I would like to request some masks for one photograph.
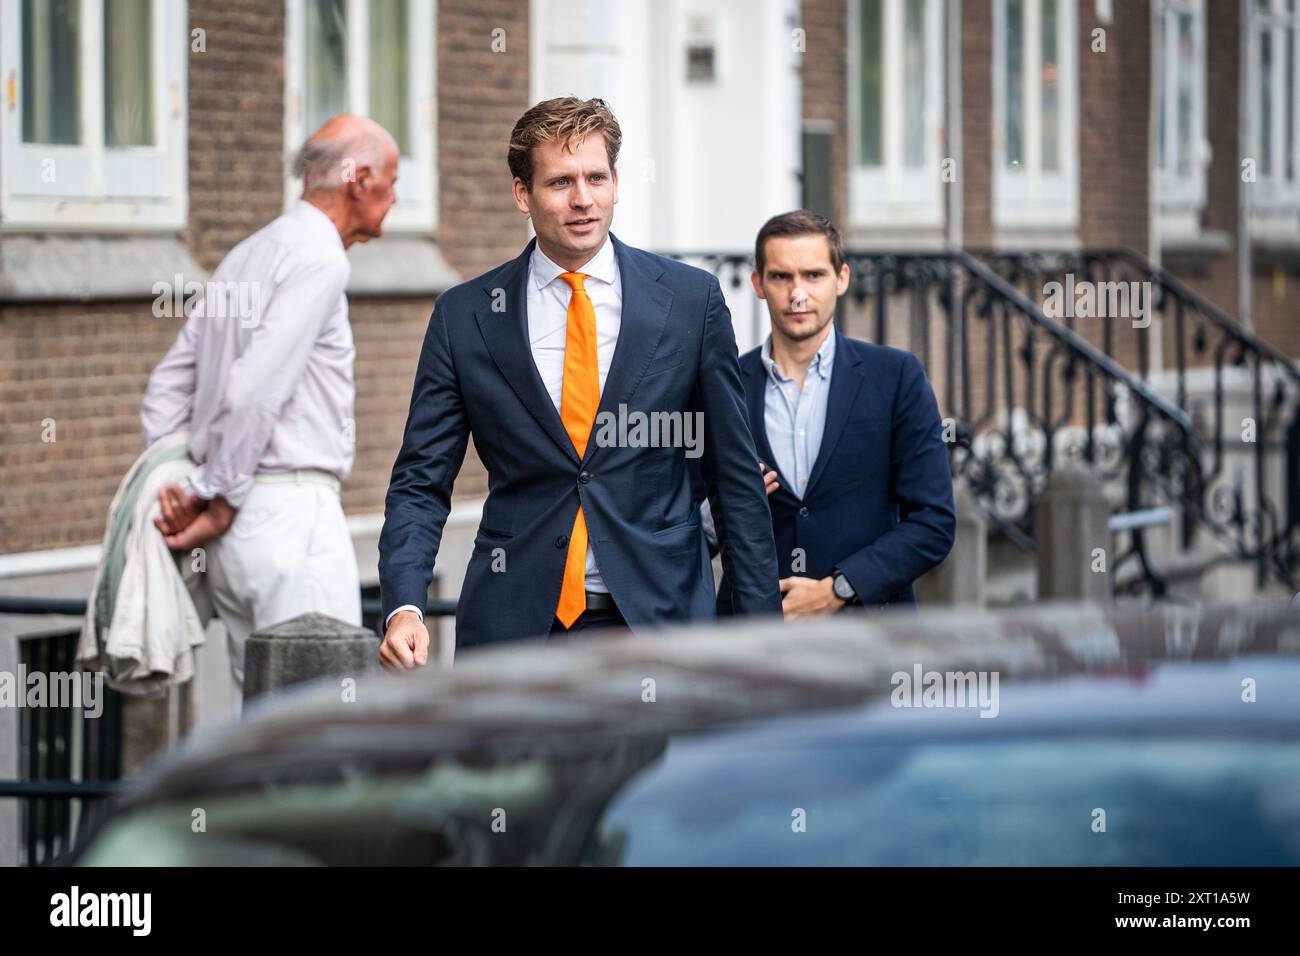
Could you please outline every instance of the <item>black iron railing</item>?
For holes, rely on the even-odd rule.
[[[100,799],[110,794],[121,774],[122,730],[122,695],[104,686],[102,707],[95,716],[87,713],[73,701],[48,699],[39,706],[23,706],[19,711],[19,764],[25,779],[0,782],[0,796],[21,799],[19,823],[24,864],[47,865],[57,862],[75,843],[77,835],[93,823]],[[20,662],[24,673],[46,675],[47,687],[53,687],[52,675],[77,673],[75,651],[80,631],[66,630],[19,639]],[[28,688],[20,685],[16,693],[27,695]]]
[[[0,780],[0,799],[19,799],[23,863],[35,866],[57,864],[93,824],[106,799],[116,792],[122,772],[123,721],[123,694],[105,687],[104,709],[97,718],[67,706],[23,707],[19,723],[20,780]],[[75,652],[80,630],[62,629],[19,639],[20,660],[27,674],[72,674],[78,669]],[[0,596],[0,614],[85,616],[86,599],[61,599],[25,596]],[[381,608],[376,589],[362,589],[362,615],[367,625],[380,631]],[[425,612],[428,618],[455,614],[455,601],[431,600]]]
[[[1193,488],[1183,510],[1183,547],[1191,547],[1201,526],[1236,557],[1254,564],[1260,587],[1271,577],[1296,590],[1300,560],[1300,369],[1292,359],[1259,338],[1194,289],[1139,254],[1127,249],[1095,249],[1075,252],[995,252],[980,255],[997,272],[1067,328],[1089,327],[1104,354],[1120,357],[1146,377],[1151,376],[1159,348],[1161,388],[1192,421],[1205,456],[1200,487]],[[1249,390],[1248,415],[1229,415],[1234,375]]]

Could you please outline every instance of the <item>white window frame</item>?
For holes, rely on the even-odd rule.
[[[924,159],[921,167],[909,168],[903,164],[903,92],[901,55],[905,25],[902,0],[883,0],[884,37],[882,45],[885,61],[882,70],[882,115],[883,163],[879,166],[866,166],[859,163],[861,87],[860,81],[861,55],[859,44],[862,7],[860,0],[849,0],[849,163],[849,214],[852,227],[870,229],[893,228],[942,228],[944,221],[943,181],[940,174],[944,63],[943,24],[945,13],[943,0],[925,0],[924,27],[925,67],[924,94]]]
[[[1006,168],[1006,0],[996,0],[994,7],[993,65],[994,114],[993,149],[993,225],[1002,228],[1077,228],[1079,218],[1077,15],[1076,0],[1058,0],[1058,42],[1060,75],[1058,83],[1061,127],[1060,170],[1046,174],[1041,168],[1042,139],[1039,83],[1029,81],[1039,75],[1041,64],[1040,22],[1041,0],[1025,0],[1024,59],[1025,78],[1024,167],[1014,174]]]
[[[396,188],[398,200],[385,220],[385,233],[432,233],[438,225],[436,62],[436,0],[407,0],[410,31],[408,121],[411,138],[410,155],[401,157]],[[285,140],[290,158],[312,131],[303,128],[306,55],[305,0],[287,0],[286,16],[285,97]],[[355,24],[369,21],[369,0],[347,0],[348,110],[368,116],[369,90],[369,32],[354,29]],[[293,176],[286,162],[285,185],[285,204],[288,209],[301,195],[301,181]]]
[[[1284,63],[1281,45],[1288,19],[1293,29],[1293,61],[1296,81],[1300,84],[1300,2],[1288,13],[1284,12],[1281,0],[1273,0],[1270,12],[1262,14],[1255,8],[1252,0],[1250,10],[1250,35],[1248,63],[1249,115],[1250,138],[1248,155],[1256,160],[1256,180],[1251,190],[1252,210],[1263,214],[1283,212],[1289,217],[1300,210],[1300,89],[1293,94],[1292,142],[1288,145],[1281,140],[1285,130]],[[1259,100],[1260,77],[1259,38],[1265,29],[1273,32],[1272,119],[1274,134],[1271,174],[1265,176],[1261,159]],[[1288,184],[1283,177],[1285,152],[1288,147],[1293,151],[1293,180]]]
[[[1156,134],[1163,136],[1165,148],[1165,166],[1157,166],[1157,198],[1163,212],[1195,220],[1206,203],[1206,171],[1210,158],[1206,129],[1206,53],[1204,0],[1160,0],[1159,13],[1165,28],[1165,47],[1156,51],[1162,86],[1164,117],[1163,128]],[[1178,146],[1177,90],[1171,70],[1177,59],[1177,20],[1180,15],[1191,15],[1194,53],[1190,142],[1190,171],[1182,176],[1177,173],[1178,158],[1175,152]],[[1159,45],[1159,31],[1153,40]]]
[[[3,151],[0,161],[0,226],[5,229],[171,231],[185,227],[187,215],[187,101],[188,13],[186,0],[152,0],[153,109],[155,141],[154,146],[108,147],[104,145],[104,91],[103,0],[80,0],[79,75],[81,143],[76,145],[30,144],[22,142],[21,2],[6,0],[0,7],[0,70],[6,89],[6,106],[0,129]],[[53,182],[45,182],[47,169],[54,170]]]

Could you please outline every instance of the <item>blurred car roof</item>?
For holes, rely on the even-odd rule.
[[[628,737],[723,731],[773,722],[787,734],[914,735],[1162,732],[1299,736],[1300,732],[1300,608],[1262,604],[1200,608],[1169,606],[1141,609],[1063,605],[1002,612],[973,609],[852,614],[799,622],[739,620],[625,636],[508,644],[458,656],[454,668],[362,675],[346,696],[336,679],[291,687],[248,705],[244,722],[202,728],[173,753],[127,783],[118,809],[288,779],[342,762],[392,766],[440,755],[474,754],[476,760],[584,752]],[[972,708],[901,709],[890,705],[894,674],[932,671],[997,673],[1001,698],[997,720],[980,719]],[[1242,682],[1250,677],[1259,689],[1255,704],[1242,706]]]

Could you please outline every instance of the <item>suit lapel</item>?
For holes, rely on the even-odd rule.
[[[597,417],[606,412],[616,416],[619,403],[626,403],[635,390],[662,337],[674,296],[671,290],[658,281],[663,272],[653,259],[622,243],[611,233],[609,239],[613,242],[618,265],[622,296],[622,310],[618,340],[608,373],[602,389]],[[597,448],[597,442],[588,441],[584,461],[589,461]]]
[[[578,455],[536,367],[529,342],[527,308],[527,287],[530,257],[536,241],[534,237],[521,255],[494,274],[481,286],[488,298],[477,308],[475,317],[490,354],[505,380],[540,426],[574,462],[578,462]],[[493,311],[492,305],[498,298],[499,290],[505,291],[505,310],[500,312]]]
[[[858,357],[849,347],[844,337],[837,332],[839,338],[836,345],[824,431],[818,454],[805,489],[805,499],[809,497],[826,468],[828,459],[833,454],[855,401],[863,380],[863,374]]]

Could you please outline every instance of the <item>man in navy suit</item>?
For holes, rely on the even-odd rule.
[[[803,210],[772,217],[759,231],[752,284],[769,309],[772,332],[764,344],[740,358],[750,423],[761,460],[776,473],[770,499],[786,618],[832,613],[849,604],[874,607],[916,603],[911,583],[944,560],[952,547],[955,525],[952,482],[937,404],[920,361],[909,352],[862,342],[837,333],[832,322],[838,297],[848,288],[849,273],[839,232],[826,218]],[[719,606],[725,606],[730,575],[725,569]]]
[[[728,609],[735,613],[780,614],[781,601],[770,514],[746,412],[730,315],[716,279],[706,272],[627,246],[609,233],[617,191],[618,124],[605,102],[567,97],[540,103],[524,114],[514,128],[508,154],[516,206],[531,219],[536,235],[519,257],[442,294],[436,302],[420,356],[403,443],[393,467],[379,547],[379,567],[386,632],[379,656],[384,666],[409,668],[426,663],[429,638],[421,615],[454,484],[471,434],[490,487],[457,607],[458,645],[712,617],[717,597],[687,462],[697,463],[725,541],[722,560],[732,583]]]

